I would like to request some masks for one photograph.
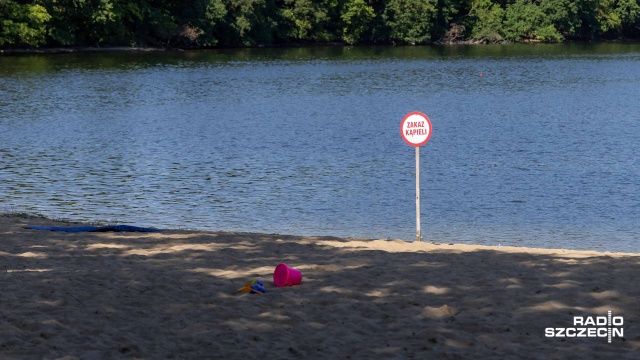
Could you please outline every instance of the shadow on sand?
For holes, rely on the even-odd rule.
[[[0,358],[136,358],[140,359],[299,358],[348,359],[382,358],[453,359],[473,358],[530,359],[636,358],[640,352],[639,312],[640,308],[640,256],[599,254],[568,256],[576,252],[507,252],[487,248],[464,252],[445,245],[424,250],[377,250],[367,246],[373,241],[349,242],[345,239],[254,234],[168,232],[160,234],[58,233],[22,229],[22,225],[45,224],[46,220],[3,219],[0,233]],[[604,338],[545,338],[546,327],[573,327],[573,316],[606,316],[608,310],[624,318],[624,337]],[[304,272],[301,286],[279,288],[273,287],[272,270],[282,261]],[[241,294],[236,291],[253,278],[264,279],[267,293],[263,295]]]

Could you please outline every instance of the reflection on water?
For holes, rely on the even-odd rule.
[[[573,45],[263,49],[153,53],[77,54],[0,57],[0,207],[16,207],[82,220],[102,219],[148,226],[414,239],[414,151],[401,140],[398,126],[404,114],[420,110],[431,117],[435,133],[422,151],[423,237],[432,241],[631,251],[638,251],[640,204],[640,156],[635,148],[640,139],[637,92],[640,87],[640,46],[631,44]]]

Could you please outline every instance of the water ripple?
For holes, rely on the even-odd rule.
[[[512,55],[491,47],[482,50],[410,49],[404,48],[340,50],[286,49],[155,54],[0,58],[0,151],[0,207],[17,207],[84,220],[114,220],[147,226],[413,239],[414,230],[414,150],[403,143],[398,133],[399,122],[408,111],[420,110],[431,116],[435,135],[422,150],[423,232],[427,239],[448,242],[638,251],[640,207],[640,162],[635,144],[640,143],[636,91],[640,86],[639,50],[590,53],[581,47],[568,52],[553,46],[547,55],[536,46],[528,55],[518,46]]]

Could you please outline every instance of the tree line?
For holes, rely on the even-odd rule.
[[[148,46],[192,48],[322,44],[335,42],[346,44],[415,44],[477,42],[485,43],[529,41],[559,42],[573,40],[640,39],[640,0],[38,0],[0,0],[0,48],[17,48],[100,46]]]

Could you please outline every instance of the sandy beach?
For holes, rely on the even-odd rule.
[[[24,229],[28,225],[71,226],[50,220],[0,216],[0,359],[165,359],[286,359],[290,358],[331,359],[628,359],[640,357],[640,254],[635,254],[405,242],[398,240],[367,240],[224,232],[167,231],[162,233],[65,233]],[[623,336],[603,337],[547,337],[545,328],[612,328],[623,332]],[[273,269],[282,261],[304,273],[301,285],[281,288],[273,286]],[[574,326],[574,317],[606,317],[610,310],[617,324]],[[266,294],[239,293],[238,289],[253,278],[265,281]]]

